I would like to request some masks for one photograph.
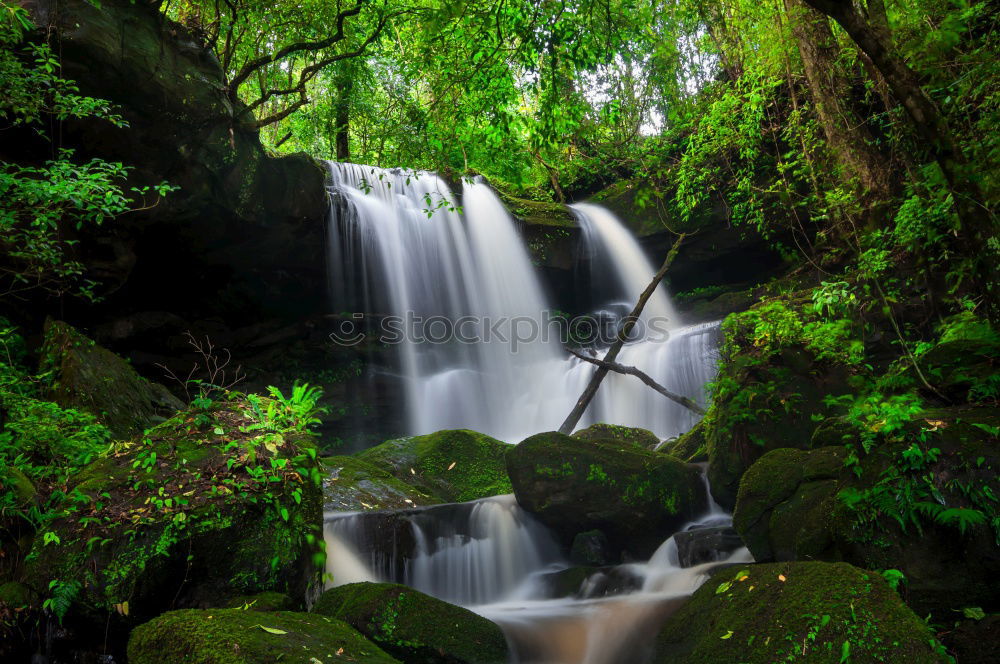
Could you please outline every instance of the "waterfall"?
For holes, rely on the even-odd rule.
[[[403,583],[444,600],[465,605],[485,604],[505,599],[533,574],[559,560],[558,548],[550,534],[518,505],[512,494],[469,502],[390,512],[332,513],[327,515],[325,534],[329,555],[327,570],[336,585],[364,581],[387,581]]]
[[[450,428],[470,428],[509,442],[560,426],[594,371],[594,366],[565,354],[539,279],[512,219],[490,187],[479,180],[463,182],[460,197],[437,175],[330,162],[331,222],[329,257],[333,306],[337,312],[358,311],[392,316],[400,328],[412,333],[394,346],[394,362],[381,368],[400,384],[406,401],[406,433],[419,434]],[[682,326],[664,286],[659,287],[646,307],[642,327],[662,326],[662,334],[628,344],[618,358],[621,363],[637,366],[669,389],[704,403],[704,384],[713,377],[718,324]],[[601,291],[604,310],[613,317],[628,312],[655,272],[633,237],[615,217],[599,206],[580,204],[572,206],[583,230],[583,254]],[[600,421],[648,428],[663,438],[684,432],[697,421],[693,413],[650,390],[634,377],[611,374],[581,421],[581,426]]]

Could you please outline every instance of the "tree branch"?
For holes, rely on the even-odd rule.
[[[344,23],[347,18],[358,15],[361,11],[366,0],[358,0],[357,4],[352,8],[339,12],[336,19],[336,32],[328,38],[322,40],[309,42],[297,42],[280,49],[274,53],[262,56],[246,63],[229,84],[230,95],[234,97],[238,89],[255,71],[295,53],[305,51],[318,51],[329,47],[345,38]],[[379,25],[376,35],[384,24],[384,19]],[[366,45],[370,42],[366,41]]]
[[[637,377],[648,386],[667,398],[685,407],[699,415],[705,415],[705,410],[695,402],[688,398],[669,391],[644,372],[635,367],[624,365],[614,362],[609,362],[585,355],[571,349],[566,349],[573,355],[582,360],[614,372]]]
[[[604,358],[604,363],[613,363],[617,357],[628,337],[638,320],[646,303],[666,274],[687,234],[680,234],[664,260],[663,264],[640,296],[637,303],[619,330],[616,340],[609,349]],[[595,395],[609,368],[604,366],[599,366],[571,412],[561,426],[559,432],[568,435],[573,430],[589,404]]]

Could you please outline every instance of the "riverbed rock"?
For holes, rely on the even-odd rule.
[[[598,423],[575,432],[571,436],[584,440],[612,440],[620,442],[633,444],[644,449],[653,449],[660,444],[659,438],[649,430],[606,423]]]
[[[357,454],[359,459],[385,471],[429,496],[436,496],[443,502],[462,502],[490,496],[510,493],[512,489],[505,466],[504,457],[510,446],[484,434],[468,430],[443,430],[430,434],[391,440]]]
[[[665,441],[657,450],[690,463],[700,463],[708,460],[705,439],[701,421],[690,430],[676,438]]]
[[[741,662],[747,664],[770,664],[779,661],[828,662],[906,662],[916,664],[938,664],[948,660],[930,645],[933,634],[918,616],[912,612],[877,573],[865,571],[843,563],[797,562],[753,565],[719,570],[668,619],[656,638],[654,663],[713,664],[721,662]]]
[[[361,511],[385,509],[404,509],[443,502],[441,498],[434,496],[404,482],[383,469],[358,457],[345,455],[322,458],[326,473],[323,482],[324,509],[338,511]]]
[[[611,563],[612,551],[607,537],[600,529],[577,533],[573,539],[570,551],[570,560],[574,565],[587,566],[603,566]]]
[[[674,540],[677,547],[678,560],[681,567],[686,568],[709,562],[714,562],[724,559],[744,545],[742,540],[734,528],[726,526],[717,526],[678,532],[674,536]]]
[[[52,385],[48,397],[64,408],[78,408],[91,413],[109,429],[114,437],[122,439],[141,434],[144,429],[176,412],[184,405],[164,387],[150,382],[142,377],[124,360],[94,342],[66,323],[48,319],[44,329],[44,344],[41,351],[41,372],[52,372]]]
[[[47,537],[37,537],[25,567],[25,584],[42,596],[62,593],[70,603],[67,618],[81,625],[90,621],[113,630],[127,627],[171,608],[217,606],[227,598],[267,591],[285,592],[299,605],[318,587],[322,570],[320,477],[311,436],[292,430],[273,434],[274,421],[262,426],[261,413],[267,413],[267,398],[230,393],[185,411],[150,430],[146,436],[120,443],[68,480],[71,498],[64,505],[64,515],[47,525]]]
[[[421,664],[503,664],[508,658],[506,639],[498,626],[478,614],[435,598],[408,587],[396,584],[364,582],[345,585],[328,590],[319,599],[313,609],[315,613],[339,619],[351,625],[391,654],[408,663]]]
[[[669,535],[707,509],[707,498],[699,468],[667,455],[642,449],[632,444],[605,440],[582,440],[554,432],[531,436],[512,449],[507,456],[507,467],[518,503],[557,533],[568,545],[578,533],[598,529],[606,534],[614,551],[639,559],[647,558]]]
[[[344,622],[317,614],[280,611],[262,612],[233,609],[195,610],[188,609],[168,612],[136,628],[128,641],[128,661],[133,664],[270,664],[277,661],[298,664],[339,661],[366,664],[399,664],[396,660]]]

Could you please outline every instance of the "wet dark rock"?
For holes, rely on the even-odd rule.
[[[507,469],[519,504],[560,536],[568,546],[578,533],[598,529],[607,535],[613,551],[634,559],[645,559],[671,534],[707,509],[707,500],[699,468],[682,462],[665,454],[645,450],[633,444],[604,440],[583,440],[552,432],[532,436],[511,449],[507,456]]]
[[[678,532],[674,536],[680,566],[685,568],[708,562],[715,562],[724,558],[745,545],[734,528],[726,526],[718,526]]]
[[[606,565],[612,562],[612,551],[607,536],[598,529],[585,532],[578,533],[573,539],[570,551],[570,560],[574,565],[589,566],[599,566]]]
[[[1000,660],[1000,615],[988,615],[979,620],[972,619],[963,621],[956,627],[944,631],[941,636],[943,643],[947,646],[949,653],[953,655],[960,664],[994,664]]]

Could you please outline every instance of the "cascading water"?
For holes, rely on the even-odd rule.
[[[470,428],[512,443],[559,426],[590,378],[595,367],[565,354],[555,327],[544,336],[547,306],[543,291],[515,225],[492,190],[483,181],[464,181],[459,213],[456,198],[441,178],[429,173],[409,173],[331,162],[331,190],[334,194],[330,249],[330,261],[335,308],[391,314],[413,333],[396,345],[397,366],[391,369],[405,389],[408,433],[419,434],[450,428]],[[662,286],[647,305],[642,322],[651,329],[647,339],[626,345],[618,360],[639,367],[669,389],[704,403],[704,385],[713,376],[718,324],[683,326]],[[595,275],[592,281],[608,286],[606,308],[619,316],[630,309],[655,272],[634,239],[611,213],[595,205],[573,206],[584,232],[583,246]],[[581,426],[600,421],[647,428],[666,438],[691,428],[696,415],[654,392],[633,377],[611,374],[581,422]],[[462,336],[439,343],[449,330]]]
[[[471,428],[511,442],[558,427],[592,375],[594,366],[566,355],[557,336],[539,337],[547,303],[514,223],[490,188],[482,182],[464,182],[460,201],[438,176],[331,163],[331,283],[336,310],[392,315],[425,336],[398,343],[395,366],[385,368],[405,387],[409,433],[420,434],[446,428]],[[713,565],[750,559],[717,505],[702,520],[669,537],[648,562],[622,565],[592,574],[573,597],[555,597],[553,575],[567,566],[550,534],[506,495],[466,503],[396,511],[326,514],[328,569],[337,585],[358,581],[396,581],[467,607],[499,623],[507,634],[515,660],[527,664],[607,664],[643,661],[656,629],[670,612],[703,582]],[[649,335],[625,346],[618,361],[641,368],[667,388],[704,403],[703,386],[713,376],[719,324],[682,325],[663,286],[648,303],[641,320]],[[655,272],[634,239],[612,214],[594,205],[575,205],[582,232],[583,263],[590,268],[603,313],[613,321],[628,312]],[[682,433],[696,422],[694,413],[661,397],[633,377],[610,374],[579,425],[602,421],[647,428],[664,437]],[[437,343],[431,337],[437,324],[478,341]],[[523,340],[521,325],[536,333]],[[489,338],[498,328],[506,338]]]
[[[328,558],[328,570],[335,585],[364,581],[379,580],[403,583],[448,601],[466,605],[483,604],[500,600],[508,596],[532,574],[559,560],[558,548],[546,529],[518,507],[513,495],[503,495],[471,502],[391,512],[333,513],[327,515],[325,530],[328,549],[336,553]]]

